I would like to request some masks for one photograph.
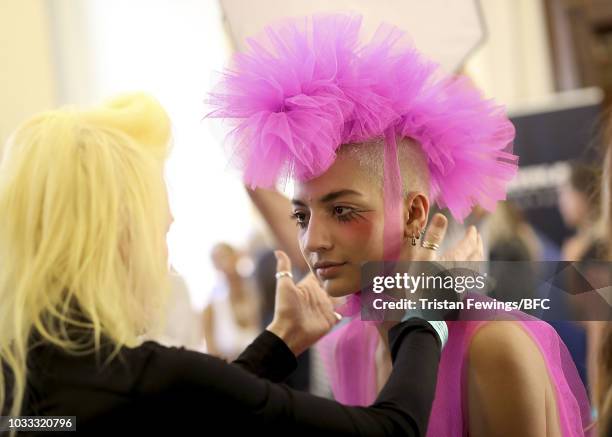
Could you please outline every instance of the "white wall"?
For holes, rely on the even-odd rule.
[[[464,70],[484,92],[489,97],[495,98],[500,103],[511,106],[519,106],[524,103],[552,93],[554,89],[554,83],[545,17],[542,0],[481,0],[482,9],[487,25],[488,39],[467,62]]]
[[[56,105],[56,87],[55,74],[49,44],[49,27],[45,0],[1,0],[0,5],[0,145],[4,142],[17,125],[35,113],[52,108]]]

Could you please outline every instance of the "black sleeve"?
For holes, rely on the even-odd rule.
[[[252,373],[257,376],[267,379],[273,382],[282,382],[294,371],[297,365],[296,357],[283,340],[271,332],[266,330],[259,335],[242,353],[233,363]]]
[[[395,326],[389,333],[394,368],[390,377],[375,403],[369,407],[351,407],[295,390],[256,376],[241,365],[231,364],[207,355],[182,349],[169,349],[158,345],[150,353],[136,389],[140,397],[161,399],[168,416],[198,411],[206,416],[209,425],[216,421],[218,426],[251,430],[261,429],[273,434],[281,432],[303,435],[321,434],[383,436],[389,435],[420,436],[425,435],[435,389],[440,350],[437,334],[426,322],[414,319]],[[258,369],[254,359],[246,367],[257,373],[267,373]],[[274,368],[274,361],[264,357],[259,363],[269,363]],[[231,411],[231,419],[226,419]]]

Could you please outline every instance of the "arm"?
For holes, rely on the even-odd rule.
[[[597,392],[600,386],[598,370],[598,359],[604,340],[605,329],[608,324],[607,322],[597,321],[587,321],[582,323],[585,329],[587,338],[587,352],[586,356],[590,398],[595,400],[600,399],[601,393]]]
[[[495,435],[501,437],[518,435],[528,437],[559,435],[558,422],[552,388],[544,360],[537,346],[518,323],[506,321],[496,321],[488,323],[478,330],[473,339],[469,349],[468,384],[469,411],[476,412],[469,417],[469,434],[474,437]]]
[[[383,436],[387,435],[424,436],[435,388],[437,369],[440,356],[439,340],[433,328],[425,322],[414,319],[395,326],[389,333],[393,353],[394,369],[388,382],[374,405],[370,407],[350,407],[259,378],[239,367],[206,355],[182,349],[167,348],[155,345],[140,380],[139,394],[147,397],[155,395],[165,400],[164,405],[181,412],[187,417],[192,410],[201,411],[202,405],[207,405],[207,416],[211,422],[228,417],[226,413],[231,412],[232,422],[223,421],[225,427],[253,430],[264,429],[268,432],[276,433],[282,431],[307,435],[318,432],[323,434]],[[416,350],[419,354],[420,360],[411,359]]]
[[[236,365],[261,378],[267,379],[273,382],[282,382],[294,371],[297,366],[297,362],[296,357],[283,340],[272,332],[266,330],[255,339],[232,364]]]
[[[302,271],[308,271],[308,267],[303,257],[298,244],[297,232],[293,222],[289,219],[292,209],[289,199],[277,191],[260,189],[260,188],[253,190],[247,187],[247,192],[253,203],[259,211],[268,225],[280,248],[286,252],[294,265]]]

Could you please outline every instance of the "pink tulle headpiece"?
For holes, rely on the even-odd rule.
[[[492,211],[497,201],[505,199],[506,185],[516,172],[517,158],[511,151],[514,129],[503,108],[484,98],[467,78],[444,75],[435,63],[425,58],[410,44],[404,32],[394,26],[382,25],[369,43],[360,44],[361,16],[335,14],[287,21],[266,28],[262,36],[248,41],[248,50],[236,54],[208,99],[212,109],[208,117],[227,119],[232,129],[228,137],[233,161],[243,169],[244,182],[252,187],[271,187],[280,180],[291,178],[306,180],[319,176],[333,164],[337,150],[342,144],[363,142],[377,138],[408,137],[419,143],[426,155],[430,174],[430,195],[442,208],[447,207],[457,219],[462,220],[476,204]]]

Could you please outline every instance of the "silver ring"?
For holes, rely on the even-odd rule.
[[[439,249],[439,244],[428,242],[423,240],[421,246],[427,249],[433,250],[435,251]]]
[[[278,279],[282,278],[283,277],[288,277],[292,279],[293,279],[293,276],[291,272],[289,271],[280,271],[275,274],[275,278]]]

